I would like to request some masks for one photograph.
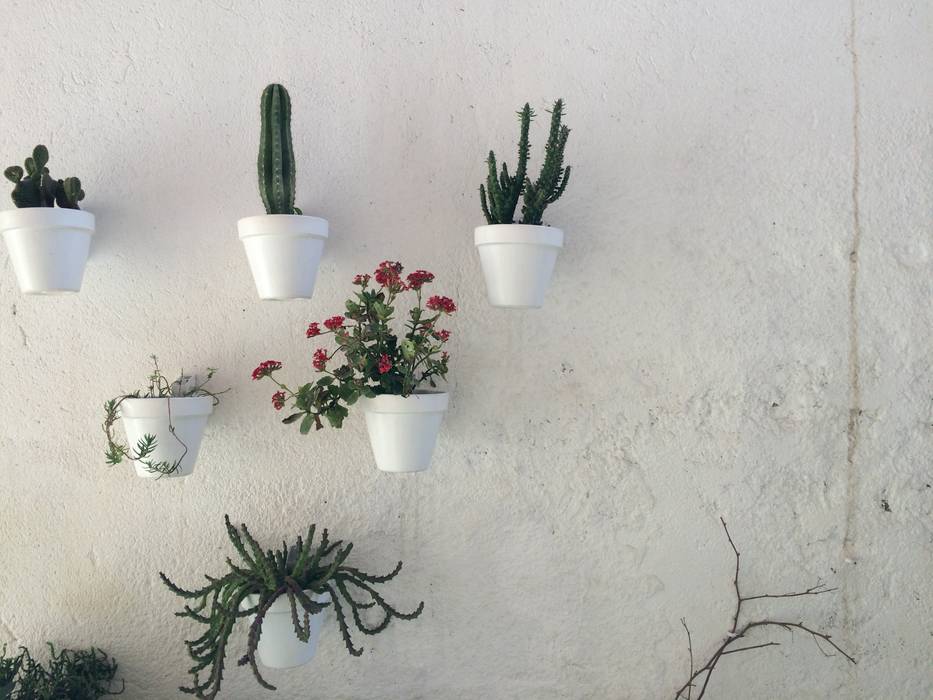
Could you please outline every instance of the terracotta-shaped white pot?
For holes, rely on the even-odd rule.
[[[282,669],[296,667],[310,662],[315,655],[326,610],[310,616],[310,633],[308,642],[304,642],[299,639],[294,629],[288,597],[283,594],[272,603],[263,620],[260,637],[257,646],[257,655],[262,665],[271,668]],[[315,594],[310,590],[304,590],[305,594],[317,603],[326,603],[330,601],[330,595],[326,592]],[[245,597],[240,609],[245,610],[258,604],[258,595],[252,595]],[[304,610],[298,605],[299,620],[304,624]]]
[[[409,472],[424,471],[429,467],[441,424],[449,402],[449,394],[445,392],[423,392],[404,397],[396,395],[380,395],[373,398],[362,398],[359,403],[365,414],[367,428],[376,464],[380,470],[390,472]]]
[[[477,227],[474,234],[474,242],[479,252],[481,264],[486,283],[488,300],[492,306],[507,308],[538,308],[543,305],[545,293],[550,283],[559,250],[563,247],[564,234],[562,230],[555,227],[519,224],[497,224]]]
[[[173,465],[181,457],[180,467],[167,476],[187,476],[193,472],[205,428],[214,403],[212,397],[179,397],[175,398],[132,398],[123,400],[119,408],[119,414],[124,427],[130,449],[135,452],[137,443],[148,434],[156,437],[156,449],[146,460],[155,463],[166,462]],[[137,460],[135,466],[138,477],[157,478],[161,473],[150,471]]]
[[[243,218],[238,221],[239,237],[243,244],[260,298],[267,300],[281,300],[303,298],[311,298],[325,241],[328,237],[328,221],[322,218],[300,215],[261,215]]]
[[[66,292],[76,292],[80,290],[92,236],[95,231],[95,217],[89,212],[75,209],[44,207],[35,207],[0,211],[0,226],[21,291],[26,294],[50,294]]]

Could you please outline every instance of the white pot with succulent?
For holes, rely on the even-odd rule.
[[[92,236],[95,231],[95,218],[93,214],[80,210],[78,204],[84,197],[80,179],[73,177],[57,180],[50,175],[47,165],[49,158],[48,149],[43,145],[37,145],[23,166],[9,166],[4,172],[4,177],[15,184],[11,196],[16,208],[0,212],[0,227],[21,291],[25,294],[50,294],[80,291]]]
[[[535,113],[527,102],[519,114],[521,125],[517,167],[514,175],[510,175],[504,162],[499,173],[494,152],[490,151],[487,161],[488,173],[486,181],[480,188],[482,210],[489,224],[475,228],[474,242],[478,250],[490,304],[504,308],[540,308],[543,304],[546,291],[549,286],[558,254],[564,243],[564,234],[561,229],[543,225],[542,218],[545,208],[556,201],[563,193],[569,180],[571,168],[563,165],[564,149],[571,129],[561,125],[563,102],[557,99],[552,109],[549,137],[545,147],[545,160],[538,178],[533,181],[527,176],[527,162],[529,153],[528,132]],[[521,222],[515,223],[514,218],[519,199],[523,200]]]
[[[322,218],[304,215],[295,205],[295,164],[290,126],[291,104],[287,90],[279,84],[271,84],[264,89],[261,100],[261,131],[258,163],[259,187],[266,214],[242,218],[238,222],[238,230],[260,298],[266,300],[306,299],[312,297],[320,261],[329,231],[328,221]]]

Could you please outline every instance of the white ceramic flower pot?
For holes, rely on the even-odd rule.
[[[479,252],[482,270],[486,281],[488,299],[493,306],[508,308],[538,308],[543,305],[545,293],[549,285],[559,250],[563,247],[564,232],[556,227],[519,224],[498,224],[476,227],[473,240]]]
[[[428,470],[444,414],[448,406],[449,395],[445,392],[425,392],[403,397],[395,395],[380,395],[373,398],[361,398],[360,404],[364,412],[370,441],[377,466],[380,470],[390,472],[414,472]]]
[[[82,210],[47,207],[36,207],[0,211],[0,226],[21,291],[26,294],[51,294],[65,292],[76,292],[80,290],[92,236],[95,231],[95,219],[93,214]]]
[[[184,455],[178,469],[167,476],[186,476],[192,473],[208,418],[213,410],[213,399],[209,397],[181,397],[177,398],[132,398],[123,400],[119,408],[119,414],[124,427],[130,449],[135,451],[138,443],[146,434],[154,435],[156,439],[156,448],[147,461],[173,463]],[[135,465],[138,476],[148,478],[160,477],[160,473],[153,473],[137,461]],[[174,436],[169,428],[170,424],[174,427]]]
[[[311,297],[314,289],[319,263],[328,234],[328,221],[322,218],[299,215],[261,215],[243,218],[238,221],[239,238],[243,243],[260,298],[268,300],[281,300]]]
[[[284,594],[274,601],[264,617],[260,636],[257,646],[257,654],[262,665],[271,668],[283,669],[299,666],[310,662],[315,655],[326,610],[310,616],[310,636],[307,642],[300,641],[294,629],[289,600]],[[331,600],[328,592],[316,594],[309,590],[303,591],[316,602],[325,603]],[[258,595],[249,595],[241,605],[241,609],[245,610],[258,604]],[[304,611],[298,606],[299,618],[304,625]]]

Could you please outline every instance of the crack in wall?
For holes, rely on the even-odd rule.
[[[853,141],[851,198],[852,210],[852,236],[849,258],[848,305],[848,419],[847,425],[845,525],[843,541],[843,555],[847,563],[857,564],[855,549],[855,520],[857,500],[858,473],[856,459],[858,450],[861,410],[860,358],[858,305],[859,258],[862,233],[859,196],[860,192],[860,115],[859,57],[856,47],[856,0],[850,0],[850,14],[848,48],[850,54],[853,103],[852,124],[852,137]],[[852,617],[848,587],[842,586],[843,625],[845,629],[851,629]]]
[[[852,206],[852,239],[849,258],[848,310],[849,330],[848,364],[849,400],[846,459],[847,467],[847,478],[846,521],[844,544],[846,557],[852,559],[854,541],[852,531],[856,480],[857,474],[855,462],[858,445],[861,405],[861,395],[859,357],[859,329],[857,307],[860,244],[862,234],[859,202],[860,182],[860,101],[858,54],[855,47],[856,31],[855,0],[851,0],[850,28],[848,41],[852,64],[853,104],[852,134],[853,138],[853,160],[851,198]]]
[[[16,305],[14,302],[11,309],[11,314],[18,329],[20,334],[23,347],[28,349],[28,342],[27,335],[23,326],[17,319],[18,310]]]

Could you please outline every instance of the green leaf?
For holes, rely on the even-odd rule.
[[[345,407],[338,405],[334,405],[325,412],[325,416],[331,426],[338,429],[342,427],[343,420],[348,416],[349,412]]]
[[[361,391],[362,395],[368,398],[374,398],[378,395],[376,393],[370,386],[366,385],[366,386],[362,387]]]
[[[411,360],[415,355],[416,350],[415,343],[409,339],[405,339],[400,345],[401,350],[403,357],[407,360]]]
[[[387,320],[390,316],[392,312],[392,308],[388,306],[381,302],[375,302],[373,305],[373,309],[379,319],[383,321]]]
[[[4,172],[4,176],[10,181],[14,183],[18,183],[22,178],[24,171],[20,166],[9,166]]]
[[[353,377],[353,371],[351,367],[344,365],[334,370],[333,374],[339,381],[343,382],[347,381]]]
[[[316,382],[320,386],[328,386],[334,382],[334,378],[330,376],[326,376],[321,378]]]
[[[300,418],[306,414],[300,412],[299,413],[295,413],[288,416],[281,421],[285,424],[290,424],[296,422]]]
[[[300,433],[304,435],[308,434],[314,425],[314,415],[309,413],[310,414],[306,414],[300,426]]]

